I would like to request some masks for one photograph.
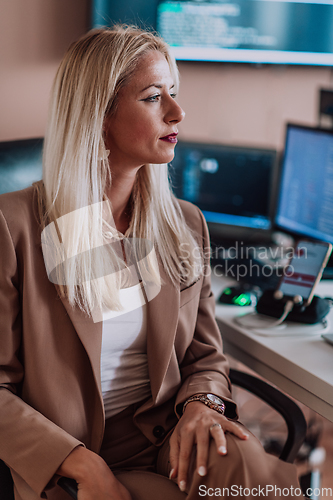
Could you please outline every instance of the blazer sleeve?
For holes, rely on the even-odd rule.
[[[17,259],[15,248],[6,220],[0,210],[0,458],[24,480],[37,495],[46,498],[44,491],[60,465],[72,450],[82,443],[57,426],[40,413],[27,404],[19,397],[21,383],[24,377],[24,368],[22,360],[24,347],[22,338],[21,317],[21,303]]]
[[[185,401],[191,396],[198,393],[212,393],[222,398],[226,405],[225,415],[232,420],[238,418],[236,405],[231,398],[231,385],[228,377],[229,369],[228,362],[223,353],[221,334],[215,319],[215,299],[211,290],[210,242],[207,224],[201,211],[197,209],[200,215],[202,235],[204,263],[203,282],[200,294],[196,325],[192,341],[180,366],[182,379],[182,384],[176,398],[175,409],[178,416],[182,415],[182,408]]]

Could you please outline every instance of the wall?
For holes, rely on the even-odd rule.
[[[52,83],[58,65],[68,45],[87,30],[89,9],[89,0],[0,0],[0,111],[0,141],[41,136],[44,134],[49,96]]]
[[[187,113],[181,130],[183,139],[211,142],[281,148],[284,140],[284,126],[287,120],[311,125],[317,125],[318,89],[332,87],[331,68],[325,68],[267,65],[259,67],[243,64],[197,63],[183,63],[179,63],[181,76],[181,84],[179,101]]]
[[[317,96],[319,87],[329,87],[331,75],[329,68],[257,66],[213,63],[190,63],[180,62],[179,66],[181,75],[181,88],[179,100],[186,112],[186,118],[180,129],[182,139],[274,147],[279,148],[283,145],[284,125],[287,120],[315,125],[317,121]],[[89,19],[89,0],[0,0],[1,15],[0,20],[0,107],[1,111],[0,130],[0,140],[6,140],[39,136],[44,134],[49,93],[58,64],[68,45],[87,30]]]

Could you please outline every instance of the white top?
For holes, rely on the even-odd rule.
[[[103,398],[106,418],[113,416],[132,404],[150,396],[151,392],[148,370],[146,343],[147,321],[147,310],[141,284],[120,290],[120,301],[124,308],[124,311],[103,311],[103,329],[101,363],[101,378]]]

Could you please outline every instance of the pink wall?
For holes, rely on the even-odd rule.
[[[89,0],[0,0],[0,124],[0,140],[7,140],[40,136],[44,135],[49,94],[54,76],[58,65],[68,45],[86,31],[88,24],[88,10]]]
[[[317,121],[317,94],[320,87],[333,87],[329,68],[256,66],[209,63],[179,63],[181,79],[180,103],[186,111],[186,118],[180,129],[182,138],[197,141],[255,145],[280,148],[283,143],[284,125],[287,120],[315,125]],[[0,0],[1,13],[0,20],[0,140],[6,140],[39,136],[44,134],[49,93],[57,67],[66,48],[71,42],[87,30],[89,15],[89,0]]]
[[[180,130],[184,139],[211,142],[281,148],[284,140],[284,125],[288,121],[313,125],[317,125],[318,89],[332,87],[331,70],[327,68],[267,66],[257,67],[253,65],[205,63],[180,63],[181,83],[179,101],[187,114]]]

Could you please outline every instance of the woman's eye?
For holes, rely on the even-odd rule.
[[[159,100],[160,96],[160,94],[156,94],[156,95],[151,96],[145,99],[144,100],[148,102],[155,102]]]
[[[144,99],[141,99],[146,102],[156,102],[160,101],[160,100],[162,96],[161,94],[157,94],[148,97]],[[175,93],[171,93],[170,96],[171,97],[174,99],[176,98],[177,94]]]

